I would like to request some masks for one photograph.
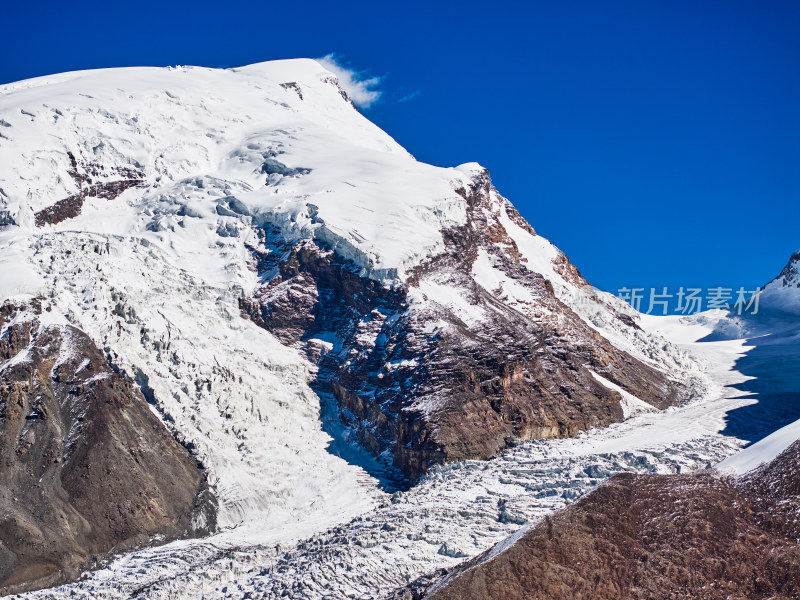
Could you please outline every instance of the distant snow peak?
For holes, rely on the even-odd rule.
[[[789,261],[777,278],[775,279],[780,282],[786,287],[792,287],[800,288],[800,249],[790,257]]]
[[[792,255],[780,274],[763,288],[760,298],[760,305],[769,310],[770,309],[792,314],[800,314],[800,250]]]

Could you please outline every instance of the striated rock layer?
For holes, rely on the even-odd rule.
[[[73,580],[98,555],[147,543],[151,539],[163,540],[208,532],[214,527],[215,508],[202,471],[194,459],[169,434],[132,382],[111,369],[103,355],[85,333],[69,325],[44,325],[40,301],[33,301],[27,306],[3,305],[0,311],[0,465],[0,593],[13,593]]]

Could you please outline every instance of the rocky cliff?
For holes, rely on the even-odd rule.
[[[358,266],[338,256],[328,245],[310,240],[287,244],[273,228],[261,229],[261,250],[253,249],[258,271],[265,283],[240,304],[250,318],[292,347],[300,348],[318,368],[317,384],[337,398],[342,420],[375,455],[385,455],[413,482],[433,464],[494,456],[514,439],[564,437],[625,419],[630,395],[639,400],[633,410],[662,409],[685,400],[699,392],[684,380],[667,375],[665,366],[617,348],[569,305],[571,298],[559,299],[552,281],[530,266],[514,238],[538,239],[533,229],[494,188],[485,170],[476,173],[468,187],[457,190],[467,203],[466,224],[443,230],[444,251],[418,265],[403,284],[385,285],[360,273]],[[628,338],[645,337],[629,313],[617,304],[600,299],[565,256],[558,252],[551,268],[577,293],[588,294],[585,303],[600,309]]]
[[[95,559],[110,551],[211,531],[214,527],[214,503],[199,465],[170,435],[133,383],[112,369],[101,352],[84,333],[68,325],[45,324],[40,300],[20,307],[6,302],[0,309],[0,477],[0,594],[53,585],[74,578]]]

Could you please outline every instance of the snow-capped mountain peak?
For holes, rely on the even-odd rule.
[[[761,305],[767,308],[795,314],[800,313],[800,250],[793,254],[778,276],[763,287],[760,299]]]
[[[309,59],[219,70],[193,67],[114,69],[63,74],[0,86],[0,301],[36,302],[41,314],[83,334],[109,369],[138,389],[171,433],[204,469],[221,534],[265,544],[295,540],[344,521],[386,499],[379,489],[408,486],[442,463],[494,457],[517,440],[571,436],[700,397],[707,387],[696,361],[681,349],[640,328],[637,314],[623,302],[590,286],[561,251],[537,234],[476,162],[449,169],[420,163],[355,109],[331,73]]]

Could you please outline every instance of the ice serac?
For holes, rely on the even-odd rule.
[[[795,442],[770,463],[739,479],[724,478],[708,471],[692,475],[617,475],[572,506],[543,520],[506,543],[464,564],[431,587],[423,597],[430,600],[493,598],[547,598],[640,599],[662,597],[668,589],[675,597],[730,598],[796,598],[800,593],[800,560],[798,507],[800,495],[800,441]]]
[[[77,577],[95,558],[112,549],[122,550],[144,544],[156,535],[162,540],[207,533],[214,528],[215,506],[203,474],[195,460],[168,433],[133,383],[111,369],[103,355],[84,333],[68,325],[45,324],[40,300],[22,306],[5,303],[0,310],[0,461],[0,593],[8,593],[60,583]]]

